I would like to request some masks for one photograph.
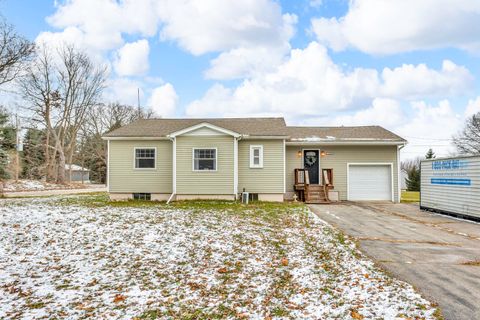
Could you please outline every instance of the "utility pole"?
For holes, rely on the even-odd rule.
[[[140,91],[138,87],[137,90],[137,99],[138,113],[138,117],[140,120],[141,116],[140,100]]]
[[[16,142],[16,151],[15,170],[15,182],[18,182],[19,174],[20,158],[19,153],[21,148],[20,144],[19,125],[18,114],[15,114],[15,122]]]

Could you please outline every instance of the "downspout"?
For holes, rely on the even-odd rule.
[[[238,143],[242,138],[241,134],[240,136],[236,137],[234,137],[234,186],[233,190],[234,194],[234,200],[237,200],[238,192]]]
[[[401,169],[400,154],[400,150],[405,147],[405,144],[401,145],[398,145],[397,148],[397,185],[398,203],[402,202],[401,201]]]
[[[167,201],[167,204],[169,204],[172,200],[176,193],[176,137],[169,137],[169,138],[172,142],[172,193]]]

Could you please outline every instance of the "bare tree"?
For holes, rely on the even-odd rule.
[[[467,119],[464,127],[462,131],[453,137],[453,143],[460,154],[476,155],[480,155],[480,112]]]
[[[118,103],[112,103],[108,104],[99,104],[89,110],[89,113],[80,132],[80,139],[81,143],[77,157],[75,160],[83,166],[87,166],[90,170],[92,180],[100,182],[105,182],[106,174],[107,152],[106,143],[102,138],[103,134],[140,119],[152,118],[153,114],[150,110],[141,110],[140,113],[136,107],[126,105],[122,105]]]
[[[17,78],[26,62],[28,62],[34,51],[34,44],[18,34],[13,27],[0,17],[0,85],[11,81]]]
[[[34,121],[38,122],[46,128],[46,157],[47,179],[62,183],[66,182],[65,166],[67,162],[72,160],[77,141],[78,132],[83,125],[90,109],[97,104],[103,90],[106,78],[106,67],[96,67],[87,55],[71,46],[66,46],[56,52],[59,58],[54,60],[54,52],[43,45],[37,52],[37,58],[32,62],[20,84],[24,99],[28,104],[27,108],[34,113]]]

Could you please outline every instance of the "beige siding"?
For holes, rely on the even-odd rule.
[[[114,140],[109,142],[110,148],[109,174],[110,186],[110,192],[117,193],[172,193],[172,141],[116,141]],[[156,165],[156,169],[134,169],[134,147],[156,147],[157,151]]]
[[[293,189],[294,183],[294,169],[298,168],[302,168],[302,156],[298,157],[298,152],[302,150],[302,147],[298,146],[300,147],[287,146],[286,149],[286,192],[292,192],[295,190]]]
[[[340,200],[347,200],[347,163],[393,163],[394,199],[398,202],[398,177],[397,150],[397,146],[351,146],[307,147],[300,146],[296,147],[288,146],[286,157],[287,161],[286,165],[287,171],[287,183],[286,187],[287,191],[293,191],[294,177],[293,169],[302,167],[302,158],[297,156],[298,151],[300,151],[304,148],[320,149],[328,154],[320,159],[320,168],[325,169],[329,168],[333,169],[333,180],[334,190],[339,192]]]
[[[185,194],[189,195],[204,194],[233,194],[234,166],[234,159],[233,155],[234,151],[234,137],[225,135],[218,135],[216,136],[178,136],[176,144],[177,152],[177,194]],[[217,171],[208,172],[208,171],[203,172],[193,171],[193,148],[217,148]]]
[[[239,140],[238,152],[239,156],[238,169],[239,184],[238,189],[240,193],[244,187],[246,191],[254,193],[283,193],[284,175],[284,147],[283,140]],[[250,168],[250,145],[263,145],[263,168]]]

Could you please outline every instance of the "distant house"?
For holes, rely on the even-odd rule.
[[[263,201],[281,201],[294,197],[295,169],[307,170],[311,186],[329,186],[328,193],[333,198],[341,200],[384,200],[398,202],[400,191],[400,150],[407,141],[380,126],[344,127],[301,127],[287,126],[283,118],[222,118],[218,119],[150,119],[140,120],[106,134],[103,138],[108,141],[108,160],[107,183],[111,199],[183,200],[188,199],[237,199],[243,190]]]
[[[90,174],[90,170],[74,164],[70,165],[66,164],[68,165],[65,165],[66,175],[70,174],[69,173],[70,167],[71,169],[71,174],[70,181],[73,182],[77,182],[90,183],[89,174]]]

